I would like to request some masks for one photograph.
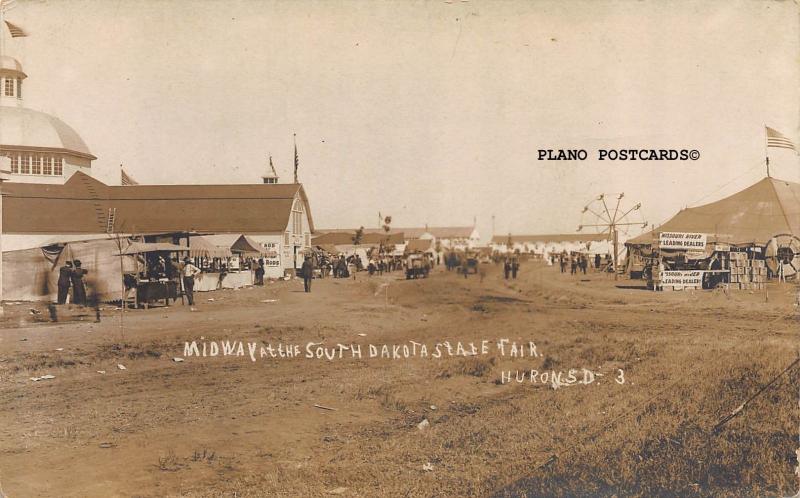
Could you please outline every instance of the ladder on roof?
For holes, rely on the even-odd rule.
[[[106,233],[110,234],[113,233],[115,220],[116,208],[109,208],[108,211],[106,231]]]

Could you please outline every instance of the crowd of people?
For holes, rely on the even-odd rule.
[[[561,273],[566,273],[568,267],[571,275],[580,274],[578,273],[586,274],[588,268],[592,267],[597,271],[611,271],[613,265],[610,254],[605,255],[602,259],[600,254],[594,254],[593,258],[584,253],[563,251],[557,254],[550,254],[551,263],[559,265]]]
[[[400,258],[383,254],[373,255],[368,255],[366,265],[360,255],[356,253],[348,256],[343,254],[330,255],[323,253],[319,253],[311,258],[315,270],[318,270],[318,275],[322,278],[329,276],[336,278],[349,278],[357,272],[366,270],[370,276],[377,274],[381,275],[386,272],[392,272],[403,268],[403,262]]]
[[[194,279],[201,273],[211,272],[219,274],[218,289],[228,270],[227,262],[220,258],[177,258],[155,252],[139,255],[139,271],[124,275],[126,291],[135,287],[138,280],[179,282],[179,290],[187,297],[189,306],[194,304]],[[366,271],[369,276],[381,275],[399,270],[405,271],[410,259],[382,253],[369,254],[366,265],[359,254],[330,254],[319,251],[305,255],[297,276],[303,278],[305,292],[310,292],[312,279],[330,276],[334,278],[348,278],[360,271]],[[80,260],[71,260],[60,267],[58,282],[58,304],[70,303],[81,305],[87,305],[87,293],[84,278],[88,271],[82,268]],[[477,267],[477,258],[462,253],[448,252],[442,256],[425,253],[419,253],[428,263],[430,268],[444,261],[448,271],[455,270],[467,277],[473,265]],[[254,285],[263,287],[266,270],[265,259],[261,258],[247,258],[246,264],[254,273]],[[516,279],[520,267],[518,254],[505,256],[503,263],[505,279]],[[480,275],[482,280],[485,273],[475,268],[474,272]],[[493,260],[500,263],[500,256]]]

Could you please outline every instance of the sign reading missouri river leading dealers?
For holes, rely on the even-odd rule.
[[[664,249],[705,250],[707,239],[707,234],[703,233],[677,232],[661,232],[659,235],[659,248]]]

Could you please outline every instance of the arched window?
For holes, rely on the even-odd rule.
[[[292,225],[294,234],[298,235],[302,234],[303,228],[302,221],[303,211],[304,213],[303,205],[300,199],[295,199],[292,209]]]

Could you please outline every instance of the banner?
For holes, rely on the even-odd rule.
[[[262,244],[266,250],[264,255],[265,265],[267,267],[279,267],[281,266],[279,250],[279,245],[275,242],[269,242]]]
[[[659,234],[659,248],[664,249],[704,250],[707,242],[707,234],[701,233],[679,232],[663,232]]]
[[[661,280],[660,284],[663,286],[702,286],[703,270],[689,270],[683,271],[667,270],[662,272],[661,273]]]

